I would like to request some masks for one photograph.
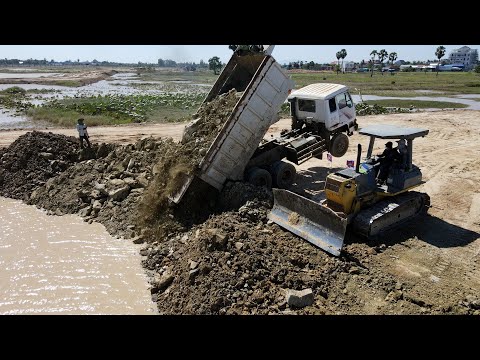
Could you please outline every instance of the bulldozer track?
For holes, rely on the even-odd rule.
[[[368,238],[372,236],[372,224],[378,223],[378,226],[384,226],[384,228],[377,231],[375,235],[380,235],[410,220],[423,212],[426,212],[426,206],[429,206],[429,198],[427,194],[411,191],[379,202],[366,210],[362,210],[355,218],[353,222],[353,227],[356,232]],[[409,209],[413,205],[418,206],[414,214],[408,215],[399,221],[394,222],[393,220],[401,217],[402,212]],[[389,221],[387,220],[393,221],[389,224],[382,225],[380,221]],[[419,198],[423,198],[419,206],[415,204]],[[386,217],[392,217],[391,220]]]

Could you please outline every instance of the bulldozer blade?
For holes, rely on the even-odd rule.
[[[339,216],[332,210],[318,203],[287,190],[273,188],[274,202],[274,206],[267,217],[279,225],[331,254],[339,257],[343,244],[347,227],[347,220]]]

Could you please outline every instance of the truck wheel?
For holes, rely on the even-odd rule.
[[[349,141],[348,136],[342,133],[337,133],[339,134],[334,135],[331,141],[331,146],[330,153],[335,157],[341,157],[347,152],[349,144]]]
[[[246,177],[247,181],[252,184],[258,186],[264,186],[268,188],[269,190],[272,186],[272,178],[269,172],[266,170],[259,168],[254,168],[250,170],[249,170]]]
[[[296,168],[292,164],[282,161],[278,161],[272,166],[272,170],[273,186],[282,189],[287,189],[292,185],[295,180],[296,176]]]

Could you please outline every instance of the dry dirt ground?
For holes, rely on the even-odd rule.
[[[23,78],[21,77],[21,73],[18,74],[18,78],[14,78],[0,79],[0,83],[5,84],[33,84],[56,85],[60,81],[78,81],[81,87],[82,86],[86,85],[110,78],[109,77],[114,74],[118,72],[111,69],[101,69],[103,70],[80,71],[82,72],[64,73],[59,75],[53,76],[48,76],[36,78],[25,77]]]
[[[432,207],[427,215],[404,226],[389,236],[374,243],[367,243],[352,236],[346,243],[344,251],[348,261],[357,265],[341,275],[339,285],[330,291],[326,305],[327,313],[381,314],[422,313],[480,313],[480,303],[477,298],[480,291],[480,191],[477,185],[480,174],[478,163],[480,152],[480,111],[457,110],[455,111],[366,116],[358,119],[360,127],[381,123],[401,126],[426,128],[430,130],[427,136],[414,141],[413,162],[421,168],[426,183],[417,189],[429,194]],[[334,158],[331,165],[325,160],[313,159],[299,166],[297,183],[293,189],[313,199],[321,198],[325,179],[328,172],[344,167],[347,161],[356,159],[356,144],[360,143],[366,149],[369,138],[355,133],[350,139],[350,149],[343,158]],[[132,143],[143,137],[156,136],[180,138],[184,125],[180,124],[159,125],[92,127],[90,133],[94,142],[109,142]],[[0,133],[0,147],[6,146],[25,132],[5,131]],[[267,137],[289,127],[289,119],[284,119],[271,127]],[[50,129],[49,131],[75,136],[75,129]],[[395,282],[385,286],[375,283],[387,278],[375,274],[385,274]],[[374,153],[382,152],[384,141],[377,141]],[[282,232],[277,235],[280,240],[286,236]],[[368,269],[370,275],[365,275],[363,269]],[[282,230],[272,227],[275,233]]]

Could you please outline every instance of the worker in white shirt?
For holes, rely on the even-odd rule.
[[[84,119],[83,118],[79,118],[76,127],[79,134],[80,148],[83,149],[83,141],[85,138],[88,147],[90,148],[91,146],[89,139],[89,136],[87,131],[87,127],[84,123]]]

